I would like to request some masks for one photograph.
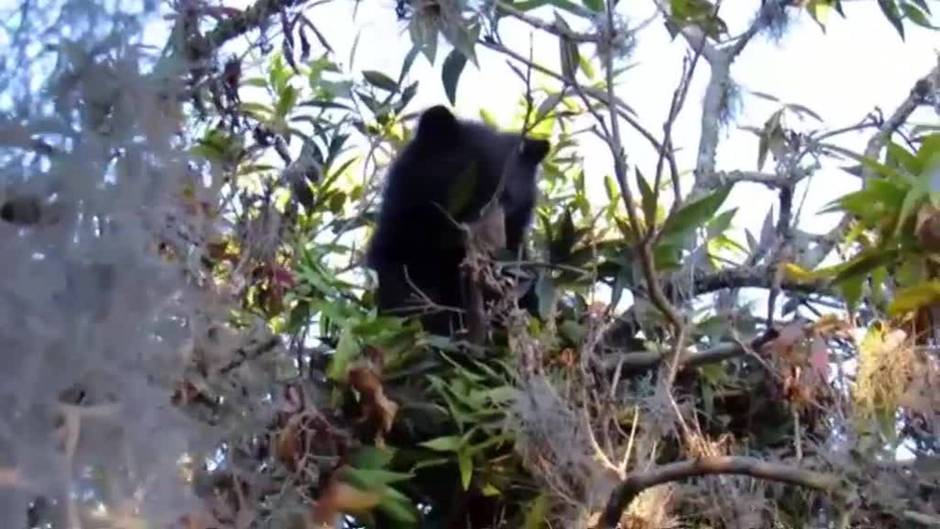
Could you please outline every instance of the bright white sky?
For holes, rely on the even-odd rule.
[[[737,126],[760,126],[777,107],[774,103],[748,95],[746,89],[773,94],[782,101],[800,103],[817,112],[831,129],[855,124],[877,105],[888,114],[906,97],[915,80],[929,72],[940,52],[940,34],[907,24],[906,41],[902,41],[873,0],[845,1],[846,20],[833,13],[825,34],[805,12],[800,14],[788,34],[777,44],[763,37],[753,41],[735,63],[731,75],[743,87],[743,106],[736,122],[726,131],[718,153],[718,169],[756,170],[757,138]],[[359,34],[354,69],[376,69],[396,78],[402,59],[411,46],[404,23],[395,19],[394,0],[359,2],[353,19],[354,2],[342,0],[314,8],[309,16],[337,52],[340,61],[349,65],[349,50]],[[671,41],[660,20],[640,31],[637,49],[631,59],[635,67],[623,77],[627,81],[617,88],[618,95],[636,110],[642,124],[655,133],[660,132],[688,45],[681,38]],[[497,117],[511,112],[524,87],[507,66],[505,57],[478,47],[480,70],[468,65],[458,85],[457,110],[462,116],[475,117],[482,106]],[[810,181],[811,192],[804,205],[804,228],[821,234],[837,222],[838,215],[811,215],[832,199],[852,189],[858,183],[834,164]],[[674,143],[682,150],[679,154],[680,171],[691,170],[698,139],[701,99],[708,76],[707,62],[700,63],[686,106],[674,130]],[[761,185],[737,185],[726,207],[741,207],[733,225],[758,232],[773,198]],[[418,94],[409,108],[416,110],[447,101],[440,79],[440,65],[449,50],[442,42],[434,67],[420,56],[411,71],[411,79],[420,81]],[[755,0],[724,0],[720,13],[735,35],[747,25],[759,3]],[[610,155],[595,143],[584,146],[586,176],[598,189],[611,164]],[[630,162],[648,176],[654,173],[655,154],[646,143],[629,134],[624,138]],[[501,25],[501,32],[508,46],[524,54],[528,50],[531,31],[526,25],[507,18]],[[653,1],[621,1],[620,8],[634,26],[654,14]],[[558,45],[552,38],[537,34],[534,46],[537,61],[549,66],[557,65]],[[843,137],[841,145],[861,151],[866,137],[859,135]],[[551,20],[551,9],[543,8],[534,12]],[[934,12],[934,24],[940,24],[940,4]],[[246,0],[227,0],[227,5],[245,5]],[[922,119],[937,121],[933,113],[922,113]],[[590,47],[583,46],[582,54],[594,53]],[[790,125],[816,127],[816,123],[797,124]]]

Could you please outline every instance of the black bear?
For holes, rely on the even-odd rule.
[[[537,193],[536,170],[550,148],[548,141],[526,137],[518,133],[501,132],[483,124],[457,119],[445,106],[433,106],[422,114],[413,138],[389,168],[376,230],[368,248],[366,262],[378,275],[377,305],[380,312],[402,315],[415,314],[432,303],[439,309],[422,315],[423,328],[434,334],[451,335],[459,326],[458,312],[466,307],[461,281],[460,266],[465,257],[465,238],[459,224],[477,221],[482,210],[492,199],[505,175],[499,199],[504,212],[506,248],[514,254],[519,251],[532,216]]]

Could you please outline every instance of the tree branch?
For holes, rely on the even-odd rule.
[[[612,529],[616,528],[624,511],[635,498],[644,490],[665,483],[713,474],[745,475],[760,479],[793,484],[828,493],[837,493],[841,480],[835,475],[802,469],[777,463],[773,463],[750,457],[726,456],[718,456],[678,462],[664,465],[647,472],[630,475],[616,487],[609,500],[598,527],[602,529]]]
[[[692,297],[725,289],[748,288],[771,288],[773,284],[773,268],[766,266],[748,268],[732,268],[710,273],[696,273],[693,277],[690,285],[685,279],[671,281],[664,285],[664,290],[670,298],[680,295]],[[782,281],[780,287],[784,290],[806,293],[830,294],[829,290],[823,281],[808,283],[789,281]]]
[[[606,371],[612,371],[619,366],[622,373],[636,373],[657,367],[664,359],[664,354],[654,351],[638,351],[636,352],[614,353],[605,355],[600,363]],[[726,342],[698,352],[684,352],[680,360],[678,370],[680,371],[723,361],[743,355],[748,351],[742,344],[734,342]],[[749,345],[750,350],[757,350],[778,335],[775,331],[770,331],[752,340]]]

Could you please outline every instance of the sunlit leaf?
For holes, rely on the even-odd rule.
[[[722,186],[709,194],[691,202],[685,204],[666,219],[663,226],[661,234],[661,239],[672,238],[701,226],[721,207],[731,190],[731,186]]]
[[[346,325],[341,334],[335,351],[332,357],[327,373],[328,377],[333,380],[338,381],[344,380],[349,366],[359,352],[359,345],[350,325]]]
[[[457,452],[463,444],[463,438],[460,436],[442,436],[419,444],[422,446],[436,451],[447,452]]]
[[[916,311],[922,307],[928,306],[940,300],[940,281],[929,281],[917,285],[899,290],[890,304],[888,310],[889,314],[893,316],[897,316]]]
[[[471,455],[468,451],[462,450],[457,452],[457,459],[461,480],[461,484],[464,490],[469,490],[469,488],[473,473],[473,467]]]

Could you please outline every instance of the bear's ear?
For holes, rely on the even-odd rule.
[[[437,105],[426,110],[420,117],[416,134],[418,138],[439,140],[448,138],[457,133],[458,125],[456,117],[444,105]]]
[[[523,159],[534,164],[540,163],[548,153],[550,149],[550,142],[542,139],[523,138],[521,149],[521,154]]]

